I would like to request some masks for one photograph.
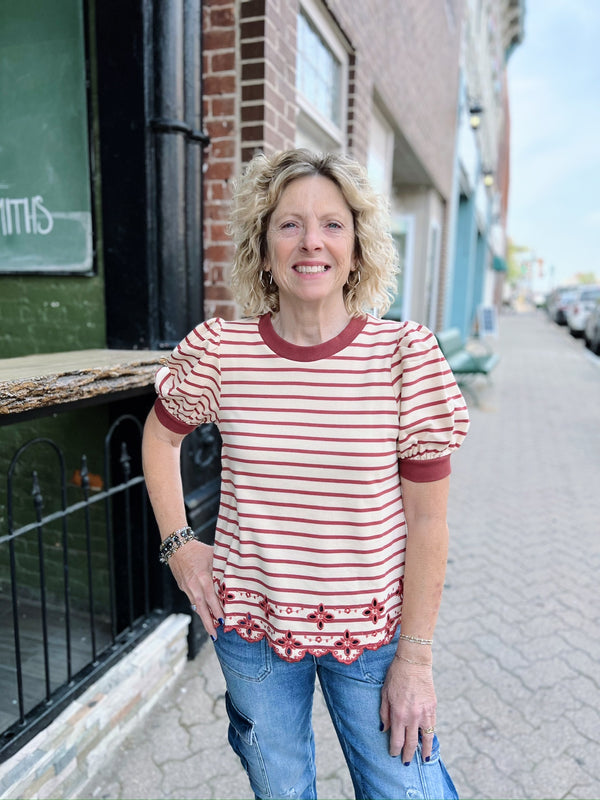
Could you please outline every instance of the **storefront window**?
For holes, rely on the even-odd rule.
[[[0,128],[2,135],[0,146],[0,272],[17,274],[30,272],[89,273],[93,267],[92,228],[83,7],[81,0],[61,0],[55,3],[41,3],[37,0],[3,0],[0,4]]]

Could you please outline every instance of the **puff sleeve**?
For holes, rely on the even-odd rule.
[[[412,322],[402,323],[392,369],[392,377],[397,395],[399,418],[399,435],[397,447],[401,476],[413,481],[422,482],[438,480],[450,474],[450,456],[463,442],[469,426],[469,415],[465,401],[457,385],[452,372],[440,349],[433,333],[425,327]]]
[[[160,422],[171,431],[182,434],[189,433],[200,424],[217,421],[220,396],[220,373],[219,354],[222,320],[217,317],[204,322],[192,330],[174,349],[163,366],[158,369],[155,378],[155,386],[158,397],[155,403],[155,411]]]

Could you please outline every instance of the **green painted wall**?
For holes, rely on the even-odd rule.
[[[72,276],[58,277],[28,275],[24,276],[0,276],[0,358],[9,358],[24,355],[106,347],[104,303],[104,284],[101,276],[87,277]]]
[[[104,282],[102,258],[102,225],[98,133],[97,123],[98,117],[95,68],[94,2],[88,2],[88,75],[80,74],[75,76],[83,88],[89,82],[87,97],[83,96],[70,113],[89,121],[89,128],[81,141],[88,141],[92,151],[93,170],[81,165],[81,158],[77,163],[77,181],[72,176],[67,182],[88,181],[93,209],[94,275],[19,274],[0,273],[0,359],[34,354],[106,347]],[[34,22],[39,23],[35,3],[11,0],[12,13],[18,18],[29,16]],[[74,18],[73,1],[60,4],[62,12]],[[27,155],[24,149],[19,162],[23,171],[27,174]],[[58,138],[58,154],[65,147],[63,131]],[[47,22],[61,26],[51,15]],[[8,99],[1,92],[0,102]],[[24,195],[28,193],[22,187],[18,190]],[[32,166],[39,163],[33,158]]]

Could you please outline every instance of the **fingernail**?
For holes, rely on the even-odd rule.
[[[224,625],[224,620],[223,618],[220,618],[218,619],[219,625]]]
[[[385,727],[383,722],[380,722],[379,728],[380,732],[383,732]]]
[[[406,767],[409,767],[411,762],[404,762],[404,766]]]
[[[427,756],[425,759],[426,762],[429,762],[431,758],[430,756]]]
[[[210,635],[210,637],[214,644],[215,641],[216,643],[217,638],[213,635]]]

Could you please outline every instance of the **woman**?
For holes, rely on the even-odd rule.
[[[461,444],[469,424],[465,403],[430,331],[415,323],[386,321],[366,312],[386,313],[395,283],[395,255],[384,208],[359,165],[349,158],[295,150],[253,159],[235,190],[231,227],[236,247],[231,287],[246,316],[238,321],[208,320],[188,334],[157,374],[158,399],[144,429],[144,465],[148,488],[163,542],[161,553],[214,642],[227,684],[230,742],[241,759],[257,797],[316,797],[311,708],[317,674],[350,770],[357,798],[457,797],[438,753],[431,645],[442,592],[447,550],[446,510],[451,453]],[[185,435],[204,422],[216,422],[222,437],[222,490],[214,549],[194,539],[187,526],[179,473],[179,448]]]

